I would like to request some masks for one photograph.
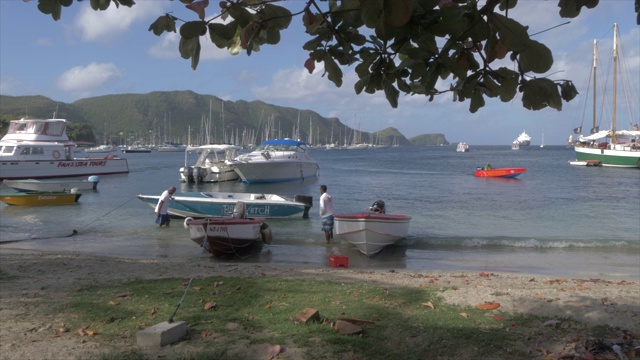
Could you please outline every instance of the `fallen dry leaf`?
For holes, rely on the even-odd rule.
[[[205,304],[204,309],[204,310],[208,310],[215,309],[217,307],[217,303],[213,301]]]
[[[108,304],[113,305],[119,305],[120,303],[120,302],[112,300],[108,302],[110,303]]]
[[[157,307],[153,306],[155,307],[152,307],[151,311],[151,315],[153,315],[157,313],[158,311]]]
[[[117,297],[127,297],[132,295],[134,293],[128,292],[125,292],[117,294]]]
[[[223,284],[223,283],[221,280],[220,282],[216,281],[217,282],[214,282],[213,286],[216,287],[217,287]]]
[[[192,288],[197,291],[199,291],[203,289],[203,287],[202,286],[199,286]]]
[[[463,312],[464,313],[460,313],[458,314],[464,317],[467,318],[470,316],[468,314]]]
[[[476,309],[483,310],[494,310],[500,307],[500,304],[497,302],[483,302],[485,303],[476,306]]]
[[[422,303],[423,306],[431,307],[429,308],[435,309],[435,308],[432,302],[428,301],[430,302]]]
[[[76,332],[78,335],[83,336],[87,335],[87,329],[91,326],[90,325],[83,327],[79,328]]]
[[[264,309],[270,309],[271,308],[271,304],[269,304],[265,306]]]

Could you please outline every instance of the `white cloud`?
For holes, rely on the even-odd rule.
[[[156,17],[162,12],[165,5],[163,3],[155,1],[139,1],[132,7],[121,6],[117,8],[112,4],[106,11],[96,11],[86,5],[79,13],[75,20],[75,26],[80,33],[81,38],[85,41],[89,41],[110,42],[128,32],[136,21],[147,20]]]
[[[60,90],[74,92],[86,96],[93,91],[102,87],[114,79],[121,77],[121,72],[115,64],[109,63],[99,64],[94,62],[86,66],[76,66],[66,71],[58,77],[56,85]]]

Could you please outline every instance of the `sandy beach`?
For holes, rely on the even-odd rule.
[[[91,341],[82,342],[73,336],[53,336],[64,315],[47,313],[46,309],[61,304],[77,289],[88,284],[110,284],[142,279],[178,278],[220,276],[273,276],[285,278],[319,279],[346,282],[370,282],[392,287],[404,286],[409,287],[434,286],[444,289],[441,294],[447,303],[465,306],[475,306],[486,301],[500,302],[502,312],[535,314],[556,319],[571,318],[595,325],[605,325],[640,335],[640,287],[636,279],[621,280],[560,278],[504,273],[470,273],[348,269],[342,268],[313,268],[202,261],[195,264],[172,260],[145,260],[60,253],[56,254],[18,251],[3,249],[0,253],[0,267],[2,271],[0,314],[0,359],[40,359],[73,358],[104,350],[98,343]],[[135,346],[135,337],[132,337],[130,346]]]

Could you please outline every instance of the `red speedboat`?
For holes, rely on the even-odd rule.
[[[475,177],[493,177],[510,178],[514,178],[525,172],[527,168],[493,168],[487,169],[481,168],[477,168],[475,172]]]

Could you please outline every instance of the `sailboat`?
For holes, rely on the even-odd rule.
[[[618,26],[614,23],[613,53],[613,78],[612,121],[610,130],[600,130],[596,118],[596,73],[598,62],[597,43],[594,39],[593,64],[593,125],[589,136],[582,136],[582,125],[573,131],[579,135],[579,140],[573,144],[577,161],[585,162],[592,161],[599,161],[603,166],[616,167],[640,167],[640,131],[638,127],[638,122],[639,111],[629,110],[629,116],[636,116],[636,119],[629,119],[629,125],[634,124],[631,130],[618,130],[617,125],[617,86],[619,45]],[[630,86],[623,86],[623,88],[630,88]]]
[[[544,133],[542,133],[541,140],[540,148],[544,148],[545,144],[544,146]]]

